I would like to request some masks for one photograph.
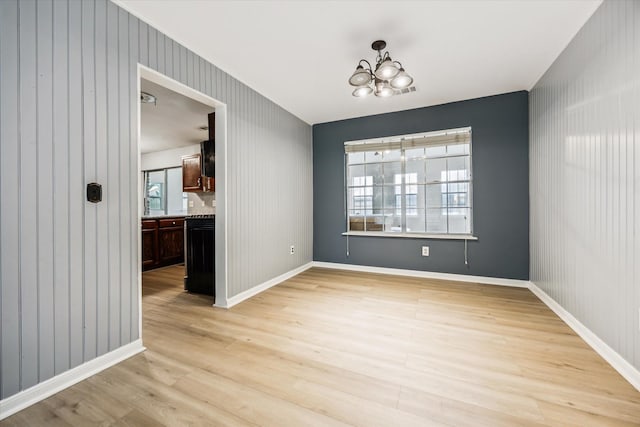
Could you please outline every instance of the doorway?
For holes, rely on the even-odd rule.
[[[140,336],[142,336],[142,303],[143,271],[152,268],[156,277],[162,274],[161,268],[165,268],[167,277],[179,278],[180,249],[187,250],[182,245],[185,236],[184,220],[198,214],[212,214],[215,225],[214,249],[215,281],[215,306],[225,307],[227,299],[226,274],[227,257],[226,230],[226,105],[177,81],[139,64],[138,69],[138,93],[140,98],[137,111],[138,132],[137,137],[138,169],[138,251],[137,256]],[[215,153],[215,175],[212,180],[202,183],[202,191],[184,191],[181,159],[200,152],[202,141],[212,141],[207,147]],[[205,187],[206,183],[214,182],[214,188]],[[155,249],[149,250],[151,243],[156,243]],[[211,125],[215,129],[208,135]]]

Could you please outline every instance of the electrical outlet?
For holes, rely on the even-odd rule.
[[[204,207],[205,207],[206,203],[205,201],[201,201],[201,206]]]
[[[189,200],[188,205],[191,208],[195,207],[194,206],[194,202],[193,200]]]
[[[640,329],[640,308],[638,309],[639,313],[639,326],[638,324],[639,327],[639,331]]]
[[[429,247],[427,246],[422,246],[422,253],[421,251],[422,256],[428,257],[429,255]]]
[[[296,246],[292,245],[290,247],[290,255],[294,255],[295,253],[295,247]]]

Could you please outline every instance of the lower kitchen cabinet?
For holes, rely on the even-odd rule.
[[[142,220],[142,271],[184,262],[184,218],[164,218],[160,219],[146,219]]]

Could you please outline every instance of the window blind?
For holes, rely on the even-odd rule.
[[[469,144],[471,141],[471,128],[464,128],[464,129],[443,133],[418,135],[414,137],[407,137],[400,140],[389,140],[391,141],[378,140],[367,142],[358,141],[354,142],[345,142],[345,153],[349,153],[403,149],[430,147],[463,144]]]

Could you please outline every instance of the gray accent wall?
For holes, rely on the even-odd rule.
[[[227,176],[228,298],[312,260],[312,147],[310,126],[163,34],[109,1],[1,0],[0,5],[0,249],[0,371],[0,398],[5,398],[139,338],[138,260],[137,71],[138,62],[227,104]],[[85,184],[94,181],[103,184],[103,201],[97,205],[85,202]],[[296,245],[296,255],[289,255],[289,245]]]
[[[640,369],[640,103],[640,1],[605,1],[533,88],[530,97],[531,243],[531,280],[570,313],[635,367]]]
[[[528,280],[529,276],[528,169],[528,92],[523,91],[417,109],[313,125],[314,221],[314,260],[329,262]],[[473,216],[473,233],[479,240],[468,242],[468,266],[464,262],[464,241],[455,240],[349,236],[350,253],[347,257],[347,237],[340,234],[346,231],[344,183],[344,142],[348,141],[464,127],[472,126]],[[422,245],[430,246],[430,257],[421,257]],[[385,102],[381,99],[370,98],[362,102]],[[425,82],[422,90],[428,90],[428,82]]]

